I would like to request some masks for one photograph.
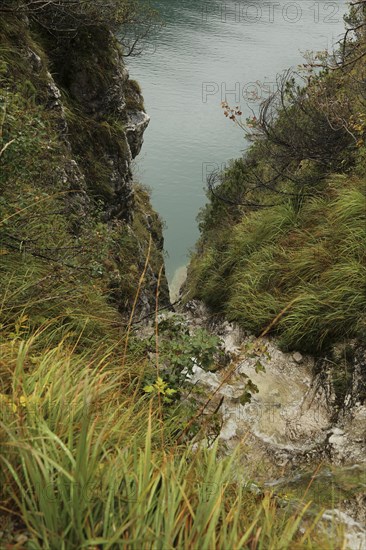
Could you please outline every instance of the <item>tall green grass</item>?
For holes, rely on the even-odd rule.
[[[224,233],[224,243],[216,246],[208,244],[208,249],[192,258],[191,283],[193,294],[227,314],[230,319],[237,321],[244,327],[258,333],[274,319],[289,303],[293,304],[275,326],[284,347],[301,349],[311,352],[318,352],[336,341],[364,335],[366,328],[366,207],[365,184],[362,179],[352,179],[338,176],[329,179],[327,187],[321,195],[307,200],[298,212],[290,202],[268,210],[249,213],[229,231]]]
[[[143,364],[121,364],[115,349],[95,348],[92,355],[69,344],[67,338],[48,348],[46,344],[47,332],[39,333],[25,340],[2,339],[1,346],[0,470],[1,502],[0,514],[12,514],[18,518],[18,529],[27,533],[27,548],[68,550],[73,548],[182,549],[244,548],[251,549],[336,548],[343,535],[338,531],[332,541],[326,541],[317,526],[320,516],[308,515],[309,504],[302,503],[299,507],[285,506],[269,494],[257,495],[251,492],[238,470],[239,452],[225,459],[217,444],[210,449],[188,443],[177,444],[174,437],[180,418],[172,418],[163,427],[165,434],[161,439],[161,424],[156,401],[143,397],[137,384]]]

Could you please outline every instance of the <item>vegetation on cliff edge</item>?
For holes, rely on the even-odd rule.
[[[278,78],[278,91],[262,104],[259,115],[242,123],[240,109],[224,104],[225,114],[240,125],[254,143],[244,157],[235,161],[221,174],[212,174],[209,180],[209,203],[199,215],[201,237],[190,265],[188,280],[188,296],[201,299],[216,312],[222,313],[246,329],[259,333],[274,320],[273,329],[286,349],[301,349],[312,354],[328,349],[331,344],[349,338],[364,338],[366,333],[366,159],[365,60],[366,50],[365,27],[365,3],[359,2],[351,10],[348,20],[348,31],[338,50],[332,55],[322,54],[307,60],[300,73],[287,72]],[[303,77],[307,85],[299,85]]]

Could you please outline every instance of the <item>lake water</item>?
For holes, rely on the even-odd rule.
[[[258,106],[258,99],[266,97],[275,86],[277,74],[290,67],[296,68],[303,60],[303,51],[328,49],[339,38],[344,28],[343,15],[347,10],[345,1],[338,0],[331,2],[308,0],[294,2],[274,1],[245,1],[160,0],[151,3],[160,10],[165,25],[142,55],[128,61],[131,78],[138,80],[142,88],[147,112],[151,117],[142,151],[137,159],[135,171],[139,181],[152,189],[152,204],[166,223],[165,239],[167,275],[171,282],[178,270],[187,263],[187,256],[197,240],[198,232],[196,217],[206,198],[204,186],[206,173],[241,155],[248,145],[241,130],[224,117],[220,102],[226,99],[230,105],[240,104],[245,115]]]

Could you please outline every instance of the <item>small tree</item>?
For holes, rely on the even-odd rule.
[[[0,10],[1,12],[25,15],[31,20],[42,26],[55,37],[74,37],[80,30],[89,27],[105,27],[116,35],[124,47],[124,56],[138,55],[142,50],[142,44],[151,33],[161,25],[157,12],[148,5],[138,0],[3,0]]]

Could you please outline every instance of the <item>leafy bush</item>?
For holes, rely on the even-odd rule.
[[[144,391],[156,395],[161,394],[165,403],[169,403],[180,398],[182,390],[191,387],[186,383],[196,365],[205,370],[215,370],[224,362],[225,354],[221,347],[221,343],[219,338],[209,333],[204,329],[191,329],[185,319],[176,314],[160,321],[157,326],[158,342],[158,348],[156,348],[156,334],[146,339],[132,338],[129,343],[129,349],[141,357],[150,353],[150,367],[145,374],[144,379],[145,384]],[[157,364],[159,368],[158,377],[156,370]]]
[[[101,0],[50,0],[43,2],[36,0],[4,0],[0,10],[3,15],[9,14],[13,17],[26,15],[34,22],[47,30],[54,39],[65,39],[74,37],[80,30],[88,28],[93,29],[103,28],[118,34],[126,50],[126,55],[131,55],[141,52],[139,41],[144,41],[147,37],[160,23],[156,10],[152,9],[149,4],[136,0],[115,0],[108,2]]]

